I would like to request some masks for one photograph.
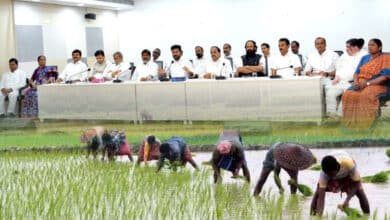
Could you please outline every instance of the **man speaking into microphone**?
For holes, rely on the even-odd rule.
[[[280,38],[278,46],[279,44],[280,55],[276,55],[273,59],[271,64],[271,68],[272,74],[273,76],[277,75],[283,77],[281,78],[291,77],[299,75],[299,74],[301,70],[301,65],[300,60],[298,56],[294,54],[289,52],[289,48],[290,42],[287,38]]]
[[[77,49],[72,52],[72,62],[68,63],[63,70],[56,81],[57,83],[66,82],[70,82],[72,83],[77,82],[84,81],[87,77],[88,68],[86,64],[81,61],[82,52]]]

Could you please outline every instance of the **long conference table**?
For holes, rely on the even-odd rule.
[[[192,121],[221,121],[244,120],[295,121],[308,121],[321,122],[324,112],[324,95],[321,77],[296,77],[284,79],[256,78],[245,78],[222,80],[188,80],[184,82],[134,82],[114,83],[110,82],[98,84],[87,83],[67,84],[50,84],[38,86],[39,119],[75,119],[98,120],[119,120],[141,122],[146,120],[163,121],[169,120]]]

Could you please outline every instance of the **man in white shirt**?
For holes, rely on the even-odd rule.
[[[301,70],[301,65],[298,56],[289,52],[289,48],[290,44],[289,40],[286,38],[281,38],[279,41],[279,45],[280,55],[275,56],[272,62],[272,75],[278,75],[284,78],[299,75],[299,74]]]
[[[163,61],[159,59],[161,54],[161,50],[159,48],[155,48],[152,53],[153,61],[154,62],[158,65],[159,70],[164,68],[164,63]]]
[[[123,56],[121,52],[115,52],[113,55],[114,63],[110,65],[110,66],[104,74],[104,77],[108,80],[114,80],[112,79],[124,81],[129,81],[131,77],[131,71],[129,70],[130,66],[130,64],[125,62],[123,62]]]
[[[223,50],[225,58],[226,59],[228,60],[230,64],[233,71],[233,72],[237,72],[236,71],[241,62],[241,60],[240,59],[235,57],[231,54],[231,49],[232,51],[231,45],[227,43],[226,42],[223,46]]]
[[[361,59],[367,52],[362,49],[364,43],[364,39],[357,39],[353,38],[346,42],[346,53],[343,54],[338,61],[336,67],[336,72],[334,80],[333,80],[326,85],[326,103],[327,113],[329,117],[342,117],[342,106],[337,106],[337,97],[343,94],[352,84],[353,78],[357,67]]]
[[[171,48],[172,55],[173,59],[167,66],[165,70],[161,70],[160,72],[160,76],[167,77],[168,77],[174,80],[178,78],[185,78],[193,77],[194,75],[194,71],[192,67],[192,63],[188,60],[186,60],[182,58],[183,52],[180,45],[173,45]]]
[[[312,53],[309,57],[305,67],[304,73],[308,76],[317,76],[319,75],[325,77],[325,83],[330,80],[331,77],[334,77],[336,64],[339,57],[338,54],[332,51],[326,50],[326,39],[321,37],[317,37],[315,41],[315,46],[317,50],[317,52]]]
[[[196,57],[193,61],[193,65],[195,76],[195,78],[198,78],[203,77],[203,76],[206,72],[206,62],[207,62],[205,58],[204,57],[204,51],[202,47],[200,46],[196,46],[195,49],[195,53]]]
[[[260,62],[264,64],[264,75],[267,76],[271,75],[272,71],[271,68],[272,62],[272,58],[270,52],[270,45],[267,43],[262,43],[261,46],[261,48],[263,55]]]
[[[81,61],[81,58],[82,54],[80,50],[77,49],[72,52],[72,62],[68,63],[65,67],[64,69],[59,76],[56,82],[58,83],[65,82],[70,82],[70,83],[83,81],[87,79],[88,73],[88,68],[86,64]]]
[[[215,46],[212,46],[210,50],[211,57],[212,59],[206,62],[206,72],[203,76],[203,78],[208,79],[216,78],[218,76],[222,76],[226,78],[229,78],[232,74],[232,69],[230,63],[227,59],[221,57],[221,51],[219,47]]]
[[[307,62],[307,57],[302,54],[299,53],[299,50],[300,46],[299,42],[294,40],[294,41],[291,42],[291,51],[292,53],[297,55],[299,57],[302,69],[301,70],[300,74],[302,74],[302,72],[304,69]]]
[[[105,59],[105,55],[103,50],[97,50],[94,55],[96,60],[90,73],[89,75],[88,73],[88,80],[94,83],[104,82],[104,75],[103,77],[104,72],[108,69],[111,64],[110,62]]]
[[[141,81],[153,81],[158,80],[158,66],[155,62],[151,61],[151,52],[146,49],[141,52],[142,59],[142,63],[138,64],[136,67],[132,80],[140,82]]]
[[[24,71],[18,69],[18,60],[14,58],[9,60],[9,67],[10,71],[2,75],[0,85],[1,94],[0,97],[0,118],[6,117],[7,112],[9,117],[15,117],[17,97],[19,93],[19,89],[26,84],[26,75]],[[5,101],[8,96],[8,106],[9,107],[5,108]]]

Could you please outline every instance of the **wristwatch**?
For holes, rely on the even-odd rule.
[[[368,80],[366,83],[366,86],[370,86],[370,82]]]

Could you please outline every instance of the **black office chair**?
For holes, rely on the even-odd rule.
[[[335,50],[334,52],[336,53],[340,56],[341,56],[345,53],[343,51],[339,50]]]

